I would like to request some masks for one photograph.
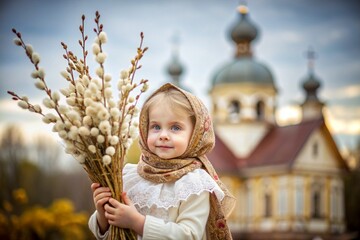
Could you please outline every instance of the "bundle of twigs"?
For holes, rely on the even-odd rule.
[[[42,91],[44,91],[46,96],[42,103],[51,112],[45,113],[40,105],[32,104],[26,96],[21,97],[12,91],[8,91],[14,100],[18,101],[18,106],[41,115],[44,123],[53,124],[53,131],[57,133],[64,142],[66,152],[74,156],[87,172],[90,179],[110,188],[114,198],[122,202],[121,195],[123,187],[122,180],[122,171],[127,151],[138,134],[138,112],[137,103],[142,93],[148,89],[148,80],[141,79],[137,84],[134,79],[136,71],[140,68],[139,62],[147,48],[143,48],[143,34],[140,35],[141,39],[136,56],[131,61],[130,69],[121,71],[117,86],[118,92],[118,100],[114,98],[111,86],[111,76],[105,72],[104,64],[107,56],[103,50],[103,46],[107,41],[107,36],[100,21],[100,14],[96,12],[95,21],[97,27],[93,29],[96,35],[92,48],[98,66],[95,72],[95,76],[91,76],[87,60],[88,52],[86,45],[88,38],[84,31],[85,15],[81,16],[82,22],[79,28],[81,35],[79,42],[82,50],[82,57],[78,59],[63,41],[61,44],[65,52],[63,57],[67,62],[66,70],[60,73],[68,83],[68,87],[55,92],[49,88],[45,79],[45,70],[39,66],[40,58],[31,45],[24,42],[20,32],[12,29],[16,37],[14,41],[16,45],[21,46],[34,66],[34,70],[31,75],[35,80],[35,86]],[[110,233],[110,239],[136,239],[136,235],[132,231],[111,226]],[[60,96],[60,92],[65,97],[63,102]],[[136,95],[131,94],[137,89]]]

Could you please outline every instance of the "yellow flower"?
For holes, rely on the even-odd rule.
[[[6,201],[3,202],[3,206],[5,210],[5,211],[10,212],[13,210],[12,204],[10,202]]]
[[[23,188],[20,188],[13,190],[12,195],[13,193],[13,197],[15,201],[21,204],[24,204],[28,202],[28,198],[26,192]]]

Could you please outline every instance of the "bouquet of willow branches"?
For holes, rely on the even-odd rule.
[[[83,14],[80,28],[81,37],[79,44],[82,50],[82,57],[78,58],[70,51],[65,43],[61,43],[65,52],[63,56],[67,63],[66,71],[60,72],[68,83],[68,87],[57,91],[52,91],[48,86],[45,80],[45,70],[39,66],[40,60],[39,54],[34,51],[32,46],[24,42],[20,32],[12,30],[16,37],[13,42],[24,49],[27,56],[35,68],[31,75],[35,80],[35,86],[42,91],[44,91],[46,96],[42,103],[50,112],[46,114],[39,105],[31,104],[27,96],[21,97],[14,92],[8,91],[12,98],[17,101],[20,107],[41,115],[44,123],[53,125],[53,131],[57,133],[64,142],[66,152],[74,156],[87,172],[90,179],[110,188],[114,198],[122,202],[121,195],[123,186],[122,181],[122,171],[126,153],[138,133],[138,123],[137,119],[139,111],[137,105],[139,98],[148,88],[148,80],[134,81],[136,71],[142,66],[138,63],[147,49],[143,47],[143,34],[140,35],[141,39],[136,56],[132,59],[129,69],[121,71],[119,80],[117,84],[119,99],[114,101],[111,85],[111,76],[105,72],[104,62],[107,58],[102,46],[107,42],[107,36],[100,21],[100,14],[96,12],[95,21],[96,25],[95,32],[95,41],[92,46],[92,51],[99,66],[95,72],[95,76],[91,76],[87,62],[88,52],[86,48],[88,37],[84,32],[85,19]],[[132,231],[111,226],[110,231],[110,239],[136,239],[136,235]],[[65,101],[61,101],[60,93],[65,97]],[[136,90],[135,96],[131,94]]]

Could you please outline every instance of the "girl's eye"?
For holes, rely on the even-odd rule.
[[[156,124],[152,125],[151,124],[150,129],[156,130],[160,130],[160,126]]]
[[[171,127],[172,130],[177,131],[181,130],[181,127],[177,126],[179,125],[175,125]]]

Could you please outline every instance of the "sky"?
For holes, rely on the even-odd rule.
[[[239,18],[237,11],[238,3],[246,3],[249,9],[250,19],[258,26],[259,34],[252,46],[255,59],[264,64],[272,71],[279,92],[277,99],[277,114],[280,122],[297,118],[298,105],[304,100],[304,93],[301,87],[302,82],[308,75],[306,52],[311,46],[316,53],[315,66],[315,74],[322,84],[317,96],[326,103],[325,114],[329,128],[340,149],[355,146],[360,138],[360,24],[359,5],[356,0],[293,0],[253,0],[249,1],[227,0],[105,0],[65,0],[61,1],[49,0],[2,0],[0,6],[0,131],[10,123],[15,124],[24,130],[29,138],[36,133],[43,133],[55,136],[50,127],[43,124],[40,116],[21,110],[5,91],[12,90],[21,96],[27,95],[32,103],[40,103],[46,95],[34,87],[34,80],[30,77],[33,67],[26,57],[23,50],[13,44],[14,35],[11,30],[13,28],[22,33],[23,39],[32,45],[41,58],[40,66],[45,69],[47,84],[54,90],[65,87],[65,81],[59,74],[66,66],[60,42],[65,42],[74,53],[80,55],[80,48],[77,42],[81,36],[78,29],[83,13],[86,17],[85,30],[89,38],[88,47],[95,37],[93,33],[95,12],[99,10],[104,28],[109,40],[104,49],[108,56],[105,66],[106,71],[116,80],[121,70],[129,67],[131,58],[135,56],[140,39],[140,32],[144,33],[144,45],[150,48],[142,60],[142,67],[136,77],[150,79],[150,92],[170,79],[166,72],[166,67],[170,62],[176,39],[179,58],[185,69],[180,80],[210,107],[209,91],[213,74],[225,63],[232,60],[235,52],[235,46],[229,37],[229,29]],[[92,55],[89,54],[90,70],[96,65]]]

